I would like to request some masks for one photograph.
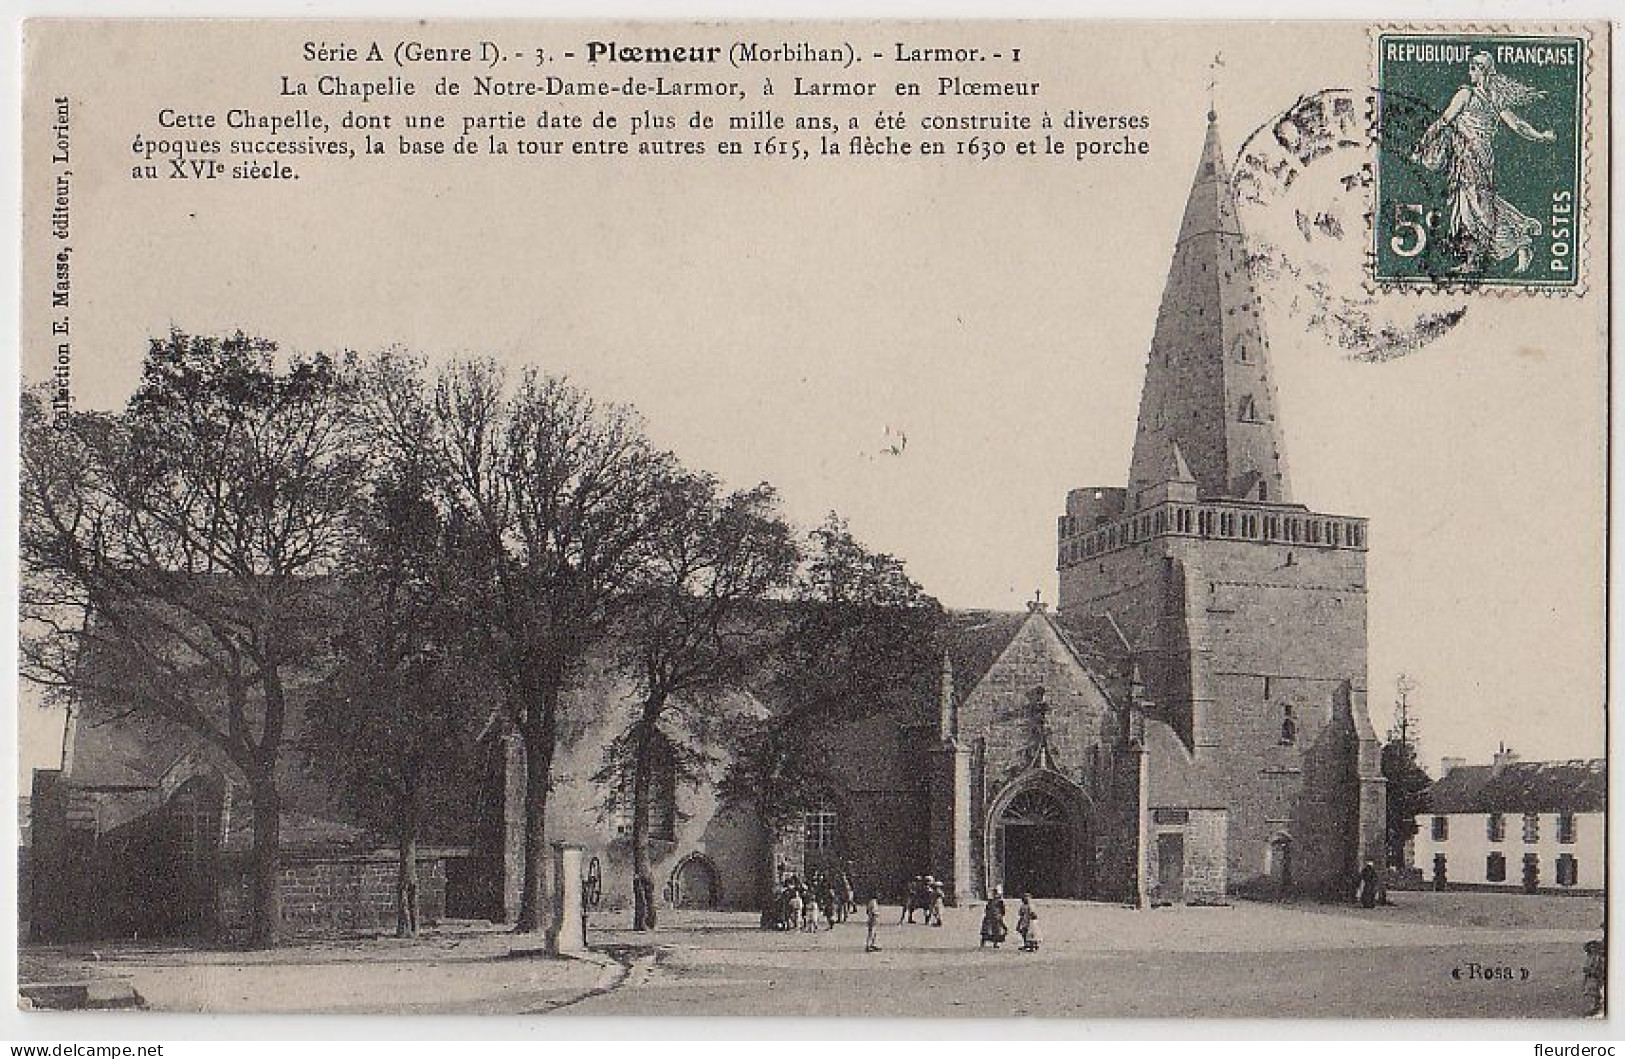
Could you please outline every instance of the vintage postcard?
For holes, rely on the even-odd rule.
[[[40,1033],[61,1008],[218,1013],[1576,1019],[1604,1014],[1610,26],[1604,23],[920,21],[36,21],[23,29],[18,999]]]

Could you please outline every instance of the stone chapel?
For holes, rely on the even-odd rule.
[[[658,784],[653,859],[668,906],[754,909],[778,878],[836,864],[849,869],[859,893],[896,901],[913,875],[935,875],[955,903],[1005,893],[1156,904],[1225,902],[1231,895],[1345,897],[1365,860],[1383,863],[1385,811],[1378,742],[1366,712],[1366,520],[1317,512],[1298,500],[1290,479],[1267,341],[1216,120],[1212,114],[1181,224],[1151,341],[1127,485],[1072,489],[1057,523],[1058,599],[1053,610],[1037,598],[1022,612],[957,611],[944,630],[940,690],[892,713],[875,713],[826,732],[834,766],[827,806],[777,836],[705,787]],[[89,703],[75,713],[63,769],[35,773],[34,854],[26,899],[39,937],[229,932],[245,909],[244,824],[229,774],[176,734],[148,730]],[[291,772],[284,825],[284,916],[294,927],[354,929],[392,916],[391,865],[385,842],[333,818],[319,786]],[[513,918],[518,904],[524,766],[513,737],[494,733],[488,773],[470,777],[480,807],[471,819],[441,821],[427,850],[427,916]],[[589,723],[556,756],[548,835],[581,845],[601,908],[630,902],[629,821],[602,811],[602,792],[591,783],[609,728]],[[625,691],[601,675],[571,692],[576,716],[603,718]]]

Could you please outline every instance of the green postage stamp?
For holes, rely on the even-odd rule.
[[[1563,290],[1579,287],[1583,262],[1582,219],[1587,42],[1583,37],[1505,33],[1384,33],[1377,36],[1376,186],[1373,219],[1372,278],[1386,287],[1485,286]]]

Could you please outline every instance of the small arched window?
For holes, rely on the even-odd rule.
[[[1285,746],[1294,745],[1296,741],[1297,729],[1293,708],[1290,704],[1282,704],[1282,716],[1280,728],[1280,745]]]

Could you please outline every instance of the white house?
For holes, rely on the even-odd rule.
[[[1441,878],[1452,888],[1601,892],[1605,884],[1605,842],[1606,771],[1603,759],[1521,763],[1516,754],[1503,746],[1490,765],[1467,766],[1459,759],[1445,758],[1439,780],[1429,789],[1430,811],[1418,817],[1414,862],[1429,882],[1437,885]]]

